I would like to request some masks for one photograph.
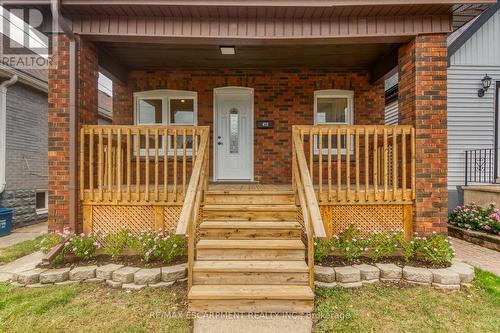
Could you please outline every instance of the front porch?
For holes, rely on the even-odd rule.
[[[447,33],[451,30],[454,8],[447,2],[434,6],[382,5],[376,10],[361,11],[359,4],[342,5],[341,16],[338,11],[311,11],[310,19],[292,14],[307,10],[296,2],[276,18],[272,8],[261,13],[266,18],[248,18],[250,8],[241,3],[225,18],[211,13],[191,15],[180,26],[175,15],[136,17],[130,4],[121,8],[111,3],[105,13],[82,17],[80,8],[93,12],[96,7],[65,5],[63,11],[72,21],[73,34],[56,36],[58,65],[51,69],[49,84],[50,113],[49,202],[50,227],[54,230],[68,226],[76,232],[112,232],[124,227],[135,233],[148,228],[168,228],[188,237],[189,302],[194,311],[312,311],[314,280],[314,238],[332,237],[352,224],[364,231],[403,229],[407,239],[414,233],[446,232],[447,203],[446,180],[446,99]],[[113,79],[113,126],[97,125],[97,78],[100,70]],[[398,125],[385,125],[384,77],[388,72],[399,72]],[[154,4],[158,10],[170,8],[168,4]],[[117,9],[118,16],[107,14]]]
[[[407,235],[412,234],[412,208],[415,197],[415,140],[413,127],[369,125],[355,126],[295,126],[293,130],[292,163],[293,171],[288,184],[268,184],[241,182],[211,182],[208,169],[210,161],[208,128],[202,127],[157,126],[85,125],[80,132],[80,197],[83,207],[83,231],[87,233],[96,231],[113,232],[124,226],[136,232],[149,228],[161,228],[176,227],[183,207],[189,208],[192,203],[185,200],[188,191],[202,196],[199,207],[205,202],[207,194],[214,196],[218,194],[237,196],[270,195],[279,202],[285,194],[298,195],[289,203],[300,205],[306,194],[304,184],[310,182],[314,194],[312,206],[319,208],[323,227],[327,235],[337,234],[352,223],[368,232],[374,230],[404,229]],[[174,152],[165,154],[164,148],[171,142]],[[346,142],[345,150],[350,154],[342,153],[341,142]],[[314,144],[326,148],[319,154]],[[195,185],[206,193],[198,194]],[[340,147],[331,147],[334,140]],[[253,204],[256,202],[241,202],[241,204]],[[202,188],[196,181],[203,182]]]

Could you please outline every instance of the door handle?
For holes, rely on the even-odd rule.
[[[219,145],[223,145],[223,143],[219,141],[219,142],[216,143]]]

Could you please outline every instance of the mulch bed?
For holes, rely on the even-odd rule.
[[[405,261],[403,257],[397,256],[390,257],[386,258],[382,258],[375,262],[369,257],[362,257],[355,259],[351,262],[347,261],[341,257],[335,256],[328,256],[321,261],[314,263],[320,266],[334,267],[339,266],[346,266],[360,264],[367,264],[374,265],[377,263],[390,263],[395,264],[399,266],[409,266],[427,268],[446,268],[452,266],[449,263],[441,265],[435,265],[424,260],[420,258],[415,258],[407,262]]]
[[[111,255],[102,254],[93,256],[90,260],[82,260],[74,256],[65,256],[62,261],[54,261],[46,268],[56,268],[73,267],[95,265],[102,266],[110,263],[143,268],[156,268],[175,265],[185,263],[187,262],[187,256],[178,257],[173,261],[168,264],[162,261],[156,261],[146,262],[142,260],[140,256],[134,255],[121,256],[117,259],[112,259]]]

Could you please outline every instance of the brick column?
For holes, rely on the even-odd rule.
[[[121,84],[117,82],[113,82],[113,125],[133,125],[133,93],[131,88],[127,85]]]
[[[447,200],[447,38],[446,34],[432,34],[419,36],[399,49],[399,101],[400,123],[414,125],[416,132],[416,200],[414,208],[414,230],[419,233],[426,234],[434,231],[439,232],[446,232],[447,214],[448,205]]]
[[[70,130],[70,40],[63,34],[52,37],[56,46],[53,55],[56,60],[49,70],[48,91],[48,120],[49,126],[48,137],[48,160],[49,222],[49,230],[54,231],[69,227],[70,205],[70,144],[69,140]],[[77,92],[76,96],[77,120],[78,124],[97,124],[97,81],[98,73],[97,52],[95,46],[90,42],[77,38],[76,78],[76,86]],[[77,212],[76,231],[81,231],[81,214]],[[77,141],[80,136],[76,133]],[[80,183],[76,180],[76,187]],[[79,201],[77,188],[77,201]]]
[[[56,62],[49,68],[48,75],[48,184],[48,215],[49,231],[62,230],[65,226],[69,226],[69,116],[69,39],[63,35],[55,35],[52,39],[54,46],[54,51],[53,56]]]

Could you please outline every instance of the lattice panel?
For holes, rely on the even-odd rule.
[[[154,206],[93,206],[92,223],[92,232],[112,233],[127,227],[131,232],[136,233],[146,230],[149,228],[154,228]]]
[[[322,213],[325,224],[328,220],[332,221],[331,226],[333,235],[337,235],[351,224],[360,228],[362,233],[367,233],[375,230],[384,231],[399,230],[403,229],[404,223],[404,205],[347,205],[343,206],[322,206]]]
[[[305,245],[306,243],[307,245],[307,238],[304,221],[303,213],[301,207],[299,206],[297,210],[297,223],[298,221],[301,225],[301,238]]]
[[[177,226],[179,218],[182,208],[182,206],[166,206],[164,209],[164,228],[167,229],[171,229],[176,230],[174,229],[178,227]]]

